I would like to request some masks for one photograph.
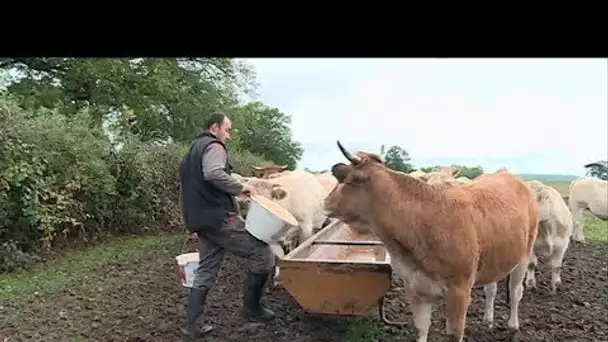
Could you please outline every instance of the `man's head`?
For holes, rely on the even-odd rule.
[[[232,123],[229,117],[225,114],[221,112],[214,112],[209,116],[205,122],[204,128],[210,132],[215,135],[218,140],[225,144],[230,139],[232,130]]]

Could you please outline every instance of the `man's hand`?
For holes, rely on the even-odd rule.
[[[255,188],[249,184],[245,183],[244,186],[242,193],[243,194],[247,196],[251,196],[256,194],[257,193]]]

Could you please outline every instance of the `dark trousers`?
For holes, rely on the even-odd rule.
[[[231,215],[223,220],[223,223],[219,229],[212,231],[201,231],[197,232],[198,238],[198,246],[200,258],[199,265],[193,283],[193,287],[210,289],[214,284],[226,253],[229,252],[249,260],[249,271],[256,273],[260,273],[271,272],[275,265],[275,257],[268,245],[252,236],[250,233],[245,230],[245,221],[241,216],[235,215]]]

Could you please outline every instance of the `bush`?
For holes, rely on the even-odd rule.
[[[119,196],[114,209],[112,227],[114,232],[124,231],[133,232],[139,232],[154,229],[171,229],[179,226],[181,222],[178,202],[179,176],[179,165],[188,148],[180,143],[162,144],[152,142],[142,143],[132,136],[115,157],[112,167],[117,178],[116,185]]]
[[[5,104],[2,109],[6,129],[9,134],[3,141],[2,168],[0,179],[0,196],[6,203],[0,211],[0,220],[5,228],[0,233],[0,239],[4,241],[13,240],[21,248],[26,251],[39,247],[50,247],[53,241],[60,236],[67,240],[76,234],[84,239],[103,230],[103,225],[111,216],[111,205],[115,200],[115,181],[109,172],[106,160],[111,147],[101,130],[90,127],[87,113],[82,113],[70,119],[60,115],[37,115],[41,113],[19,113],[19,109]]]
[[[39,260],[36,256],[30,253],[23,252],[14,241],[7,241],[0,244],[0,273],[5,273],[9,272],[22,270],[31,265]]]
[[[179,166],[189,147],[180,143],[142,142],[134,136],[125,137],[121,149],[115,149],[101,128],[91,118],[87,111],[82,111],[73,116],[67,117],[52,110],[42,108],[33,112],[20,109],[9,96],[0,96],[0,199],[0,273],[20,269],[34,262],[38,252],[76,242],[90,243],[103,236],[165,229],[175,229],[182,226],[178,201],[179,195]],[[241,149],[230,151],[235,172],[245,175],[252,175],[251,166],[267,164],[262,157]]]

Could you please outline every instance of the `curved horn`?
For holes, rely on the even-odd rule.
[[[262,168],[257,166],[252,166],[251,165],[252,169],[260,171],[261,169],[262,171]]]
[[[339,141],[337,141],[337,144],[339,148],[342,153],[346,158],[348,160],[353,164],[357,164],[359,163],[359,159],[355,157],[349,152],[345,149]]]

